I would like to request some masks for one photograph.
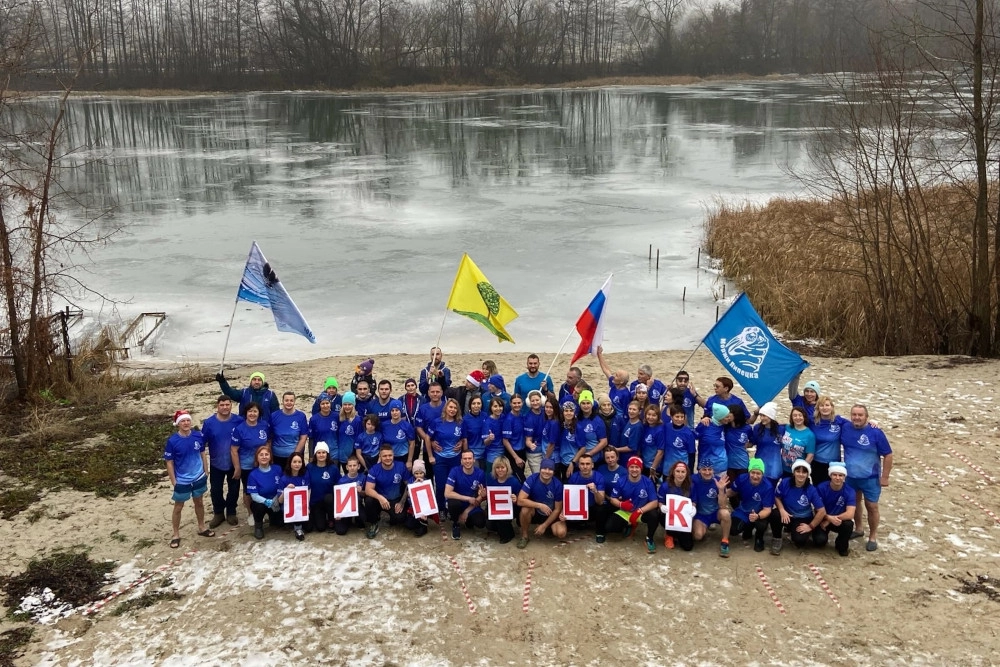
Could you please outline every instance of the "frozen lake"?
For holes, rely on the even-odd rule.
[[[425,351],[435,342],[453,278],[463,251],[469,254],[521,316],[507,328],[523,351],[554,352],[609,273],[615,272],[606,327],[608,351],[693,348],[712,324],[721,287],[713,273],[695,268],[705,211],[717,197],[758,200],[799,189],[790,173],[806,165],[813,115],[830,99],[818,80],[805,80],[669,87],[510,91],[423,95],[286,93],[166,98],[78,98],[69,103],[67,143],[80,148],[71,155],[68,188],[84,194],[89,205],[68,212],[78,218],[112,209],[100,225],[124,227],[113,243],[94,252],[88,283],[105,294],[129,302],[116,308],[125,320],[142,311],[166,311],[169,323],[154,352],[163,359],[219,359],[250,241],[256,240],[317,335],[317,346],[296,335],[276,332],[269,312],[241,302],[230,341],[228,360],[296,360],[330,355]],[[447,352],[505,350],[477,323],[449,314],[441,342]],[[659,274],[649,268],[649,245],[660,252]]]

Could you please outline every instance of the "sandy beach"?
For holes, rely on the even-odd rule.
[[[800,551],[788,544],[779,557],[757,552],[737,537],[729,560],[717,556],[718,528],[690,553],[660,548],[648,555],[641,539],[596,544],[588,532],[571,532],[567,542],[535,538],[524,551],[469,530],[456,542],[435,529],[419,540],[403,530],[384,527],[374,541],[360,533],[310,535],[301,544],[288,532],[271,531],[263,542],[254,541],[251,528],[222,526],[214,538],[197,538],[193,510],[184,510],[181,550],[169,550],[171,501],[166,475],[159,487],[110,501],[71,491],[49,492],[39,503],[45,514],[30,523],[26,512],[0,524],[0,573],[15,573],[44,548],[85,545],[94,558],[118,562],[117,578],[104,595],[130,588],[92,614],[82,608],[38,628],[19,665],[361,664],[366,665],[512,664],[995,664],[998,602],[962,586],[980,575],[1000,576],[1000,451],[997,385],[1000,363],[959,357],[807,358],[813,363],[804,378],[817,381],[844,415],[855,401],[867,404],[895,450],[891,483],[882,495],[879,551],[868,553],[857,539],[847,559],[832,549]],[[275,391],[295,391],[305,412],[328,374],[347,384],[360,357],[334,357],[307,362],[226,369],[233,386],[244,386],[252,370],[262,370]],[[168,419],[175,409],[189,409],[198,423],[212,413],[219,386],[212,382],[127,396],[122,403]],[[607,354],[610,365],[635,373],[640,363],[652,364],[655,376],[669,381],[690,351]],[[394,382],[394,393],[427,362],[421,355],[376,356],[375,375]],[[687,364],[694,385],[705,394],[723,369],[704,349]],[[183,596],[115,617],[108,612],[119,602],[153,590],[175,591]],[[528,351],[491,355],[510,386],[523,368]],[[444,357],[457,380],[479,367],[485,355],[448,355]],[[580,363],[588,383],[607,387],[595,358]],[[552,375],[563,382],[570,357],[562,356]],[[782,422],[786,421],[790,403],[784,393],[777,398]],[[544,371],[553,358],[540,354]]]

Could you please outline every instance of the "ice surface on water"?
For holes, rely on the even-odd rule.
[[[162,358],[219,358],[248,247],[255,238],[316,333],[319,345],[275,331],[267,311],[239,305],[227,355],[230,360],[292,360],[327,355],[393,351],[422,353],[435,339],[461,252],[468,252],[521,317],[508,328],[523,349],[554,352],[608,274],[615,272],[605,332],[609,350],[693,348],[714,322],[716,275],[694,268],[705,209],[717,195],[752,202],[799,191],[786,166],[801,167],[812,135],[806,128],[807,106],[819,104],[817,84],[809,81],[599,90],[501,91],[455,95],[329,95],[305,92],[160,99],[73,99],[68,119],[72,144],[93,143],[69,159],[77,166],[90,157],[111,156],[113,169],[74,170],[69,187],[91,195],[96,211],[115,204],[114,220],[128,231],[94,255],[91,282],[94,288],[132,302],[119,309],[125,318],[143,311],[167,311],[170,324],[156,352]],[[505,350],[473,322],[449,315],[442,342],[448,352]],[[649,245],[660,250],[660,272],[650,269]]]

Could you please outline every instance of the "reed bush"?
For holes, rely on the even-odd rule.
[[[776,198],[764,204],[716,201],[706,219],[705,250],[721,262],[723,275],[748,295],[768,325],[798,337],[816,338],[848,355],[950,354],[967,352],[971,337],[968,316],[975,295],[970,294],[970,245],[968,227],[973,203],[967,190],[956,184],[921,188],[918,192],[862,192],[859,196],[828,200]]]

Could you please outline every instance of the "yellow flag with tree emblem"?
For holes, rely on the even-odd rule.
[[[480,323],[494,334],[500,342],[506,341],[515,343],[504,327],[519,316],[518,314],[495,289],[486,277],[467,254],[463,254],[452,288],[446,308]]]

